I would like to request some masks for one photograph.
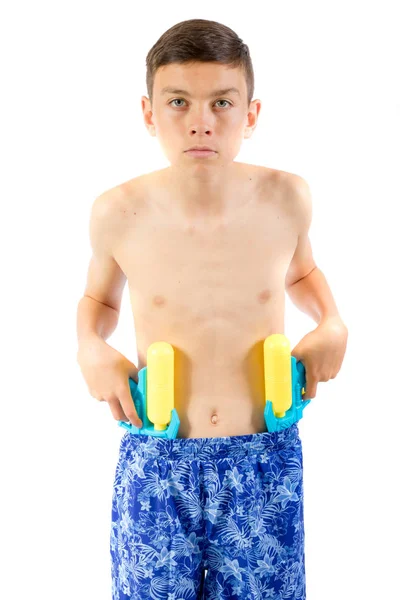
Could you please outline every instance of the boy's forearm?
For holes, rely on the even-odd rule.
[[[317,267],[305,277],[285,289],[294,304],[303,312],[309,315],[318,324],[325,319],[333,317],[340,319],[339,312],[325,276],[320,269]]]
[[[78,304],[77,315],[77,329],[78,345],[96,339],[104,341],[109,337],[117,327],[119,316],[118,312],[114,309],[88,296],[83,296]]]

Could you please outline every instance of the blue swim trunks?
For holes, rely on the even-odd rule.
[[[113,600],[201,600],[233,599],[306,600],[304,548],[303,482],[302,444],[296,423],[283,431],[224,437],[167,439],[144,435],[134,435],[126,431],[121,441],[113,488],[110,545]]]

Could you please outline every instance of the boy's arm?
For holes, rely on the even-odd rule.
[[[83,296],[78,304],[77,315],[77,332],[78,342],[80,346],[88,341],[105,341],[117,327],[123,290],[126,282],[126,277],[114,259],[112,254],[116,231],[116,220],[118,216],[115,193],[111,191],[96,198],[92,206],[89,229],[92,254],[88,269],[86,288]]]
[[[316,328],[304,336],[292,350],[291,355],[303,363],[306,371],[306,387],[303,400],[315,398],[318,382],[326,382],[336,377],[342,365],[347,345],[348,331],[340,316],[330,289],[324,276],[313,260],[311,246],[308,237],[308,230],[311,220],[311,196],[308,184],[301,178],[295,175],[293,191],[293,208],[299,221],[299,229],[298,244],[291,262],[286,279],[286,290],[292,301],[300,310],[313,318],[318,324]]]
[[[287,273],[285,284],[286,291],[292,301],[300,310],[308,315],[319,324],[326,320],[337,320],[338,324],[343,323],[334,299],[325,277],[314,261],[312,250],[308,234],[312,218],[312,199],[309,186],[305,180],[297,175],[292,175],[289,187],[289,198],[290,208],[298,226],[298,243]]]

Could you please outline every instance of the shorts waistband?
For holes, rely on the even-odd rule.
[[[121,451],[131,452],[145,459],[154,459],[163,458],[167,460],[192,460],[196,459],[203,460],[227,458],[238,458],[265,452],[272,452],[290,448],[300,441],[297,421],[293,425],[281,431],[273,432],[265,432],[238,436],[193,438],[178,438],[172,439],[155,437],[150,435],[136,435],[126,431],[121,440]]]

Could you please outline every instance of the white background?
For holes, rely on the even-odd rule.
[[[8,599],[107,600],[111,598],[109,543],[112,487],[120,440],[124,432],[112,417],[108,404],[90,397],[77,363],[76,308],[84,289],[91,252],[88,229],[90,209],[95,198],[104,191],[135,176],[168,166],[156,139],[149,135],[143,123],[140,99],[145,94],[145,56],[163,32],[179,21],[194,18],[212,19],[228,25],[249,45],[255,73],[255,97],[263,101],[257,129],[250,140],[245,140],[237,160],[300,174],[311,186],[314,210],[310,235],[315,261],[324,273],[349,331],[347,353],[338,377],[320,385],[299,426],[303,443],[306,539],[307,600],[340,600],[394,598],[398,592],[399,538],[398,497],[399,457],[398,313],[400,108],[398,21],[395,17],[396,2],[309,2],[195,3],[156,3],[69,1],[48,1],[3,3],[0,16],[1,84],[1,298],[2,306],[1,531],[1,597]],[[134,326],[126,287],[118,330],[106,341],[137,363]],[[293,346],[317,325],[287,299],[286,332]]]

